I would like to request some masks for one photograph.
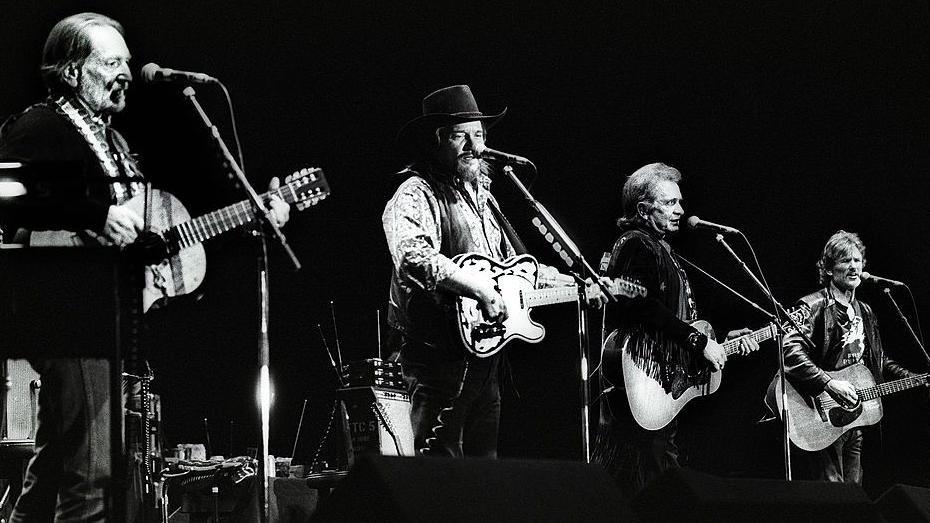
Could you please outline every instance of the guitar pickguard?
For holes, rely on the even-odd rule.
[[[835,427],[843,427],[850,424],[860,417],[862,413],[863,407],[860,401],[853,410],[848,410],[841,407],[836,407],[829,409],[828,416],[831,424]]]
[[[527,255],[513,257],[502,263],[476,253],[470,253],[456,256],[454,261],[464,270],[488,274],[494,280],[508,311],[508,319],[501,323],[488,322],[476,300],[462,296],[457,302],[457,327],[464,345],[471,352],[479,357],[488,357],[496,353],[512,338],[519,338],[528,341],[539,341],[544,335],[544,329],[529,318],[528,311],[522,300],[522,291],[535,289],[538,276],[538,261]]]

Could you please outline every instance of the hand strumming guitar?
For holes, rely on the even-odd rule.
[[[500,294],[493,279],[489,275],[461,268],[437,284],[438,287],[456,294],[477,300],[486,319],[491,322],[502,323],[508,318],[508,312],[504,299]]]
[[[122,205],[111,205],[109,208],[103,230],[103,234],[116,245],[122,247],[132,243],[142,229],[144,225],[142,218],[135,212],[126,206]]]
[[[831,379],[826,385],[824,390],[838,403],[842,406],[846,407],[850,407],[856,404],[859,398],[854,385],[848,381],[837,379]]]
[[[703,355],[711,364],[715,371],[722,370],[727,359],[726,353],[722,346],[715,340],[709,337],[703,351]]]

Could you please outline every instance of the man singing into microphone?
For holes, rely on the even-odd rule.
[[[411,396],[411,417],[417,453],[438,456],[496,458],[500,404],[498,370],[501,352],[483,359],[466,354],[449,316],[456,294],[476,299],[488,320],[502,322],[509,313],[492,277],[458,267],[450,258],[462,253],[479,253],[499,261],[522,252],[522,245],[490,191],[489,165],[481,157],[488,131],[507,111],[487,116],[480,111],[468,85],[457,85],[434,91],[422,100],[422,115],[405,124],[397,139],[415,160],[402,174],[405,178],[385,208],[382,219],[384,231],[393,262],[388,317]],[[547,266],[539,266],[542,285],[574,285],[574,280]],[[600,296],[592,302],[599,305],[604,298]]]
[[[43,50],[41,73],[49,94],[48,98],[6,121],[0,129],[0,159],[59,166],[61,175],[88,179],[87,192],[39,215],[22,216],[20,225],[36,231],[57,230],[72,232],[75,239],[101,238],[119,246],[130,245],[140,235],[144,220],[124,204],[142,189],[142,175],[123,137],[110,126],[111,117],[126,108],[126,94],[132,79],[129,63],[131,57],[121,23],[97,13],[82,13],[60,20],[50,31]],[[23,492],[17,501],[11,521],[100,521],[107,518],[106,488],[111,487],[110,476],[109,361],[100,359],[40,357],[43,347],[36,347],[36,357],[29,362],[42,376],[34,454],[27,469]],[[272,201],[275,217],[281,225],[287,220],[289,207],[281,200]],[[29,230],[19,230],[17,241],[28,244]],[[126,521],[126,515],[109,514],[111,521]],[[118,183],[106,183],[108,177],[124,179]]]
[[[858,400],[855,384],[839,379],[832,379],[825,371],[839,370],[858,363],[863,363],[869,368],[877,383],[882,383],[883,373],[896,379],[913,375],[884,354],[879,334],[878,321],[870,306],[856,299],[855,292],[862,280],[866,248],[857,234],[839,230],[829,238],[817,263],[819,282],[824,288],[800,299],[798,304],[805,304],[812,310],[809,318],[799,326],[816,347],[810,347],[798,333],[789,334],[785,343],[785,366],[788,380],[800,393],[815,396],[825,391],[840,404],[854,406]],[[862,428],[855,428],[846,432],[831,445],[817,452],[806,452],[795,449],[807,459],[811,479],[862,484],[861,456],[863,433]]]
[[[687,276],[668,241],[668,237],[679,230],[684,211],[679,183],[682,174],[676,169],[660,162],[643,166],[627,178],[622,191],[623,216],[617,222],[622,232],[613,247],[607,273],[611,277],[624,276],[641,282],[648,291],[647,297],[634,298],[618,297],[618,306],[607,319],[617,325],[620,350],[626,351],[638,367],[663,386],[666,392],[708,383],[711,370],[723,369],[727,356],[721,345],[686,323],[698,319]],[[677,467],[679,451],[676,443],[677,419],[658,430],[648,430],[638,425],[633,418],[626,398],[621,368],[607,368],[611,363],[605,353],[601,366],[602,383],[606,390],[602,398],[598,433],[592,459],[603,466],[619,483],[625,494],[632,497],[648,482],[670,468]],[[740,348],[743,353],[758,349],[758,343],[748,338],[740,340]],[[745,329],[728,333],[728,339],[750,332]]]

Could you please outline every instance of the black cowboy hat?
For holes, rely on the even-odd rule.
[[[437,90],[424,97],[422,103],[422,115],[417,117],[405,124],[398,134],[397,143],[412,150],[420,148],[436,129],[458,123],[473,121],[483,121],[488,129],[493,125],[507,112],[505,107],[500,113],[493,115],[485,115],[479,109],[469,86],[465,85],[456,85]]]

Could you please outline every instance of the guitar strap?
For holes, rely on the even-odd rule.
[[[510,241],[517,255],[527,254],[528,252],[524,244],[513,227],[500,210],[494,200],[489,199],[487,203],[505,235]],[[504,249],[502,244],[502,252],[506,252],[506,249]]]
[[[74,104],[68,99],[62,96],[53,101],[56,112],[66,118],[84,139],[96,157],[106,175],[115,178],[120,176],[140,178],[140,182],[110,184],[110,192],[117,204],[121,204],[134,196],[142,190],[142,175],[129,152],[128,147],[120,135],[113,130],[100,118],[91,116],[78,104]]]

